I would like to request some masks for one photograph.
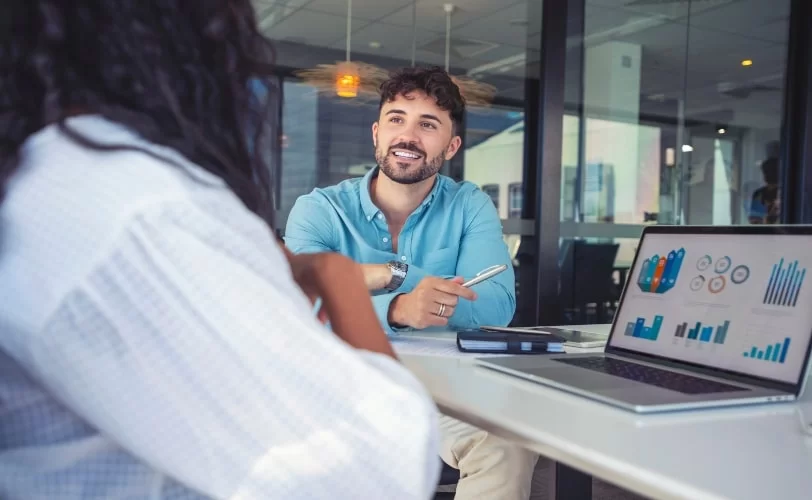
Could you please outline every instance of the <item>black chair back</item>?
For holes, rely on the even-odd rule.
[[[561,264],[560,296],[563,307],[579,308],[592,303],[598,304],[615,301],[618,297],[618,288],[613,279],[614,265],[619,247],[618,243],[592,243],[581,240],[570,240],[563,249],[564,254]]]

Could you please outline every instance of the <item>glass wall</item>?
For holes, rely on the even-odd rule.
[[[362,176],[375,165],[371,126],[378,116],[378,96],[363,93],[353,97],[339,97],[333,88],[299,77],[300,71],[349,61],[372,65],[383,72],[412,65],[448,67],[450,74],[493,85],[497,91],[490,105],[468,106],[463,133],[463,148],[441,171],[455,179],[473,182],[489,194],[503,219],[520,218],[523,200],[525,89],[526,66],[539,60],[540,0],[458,0],[449,16],[443,6],[448,2],[433,0],[352,0],[351,6],[347,0],[276,0],[256,2],[263,32],[274,42],[277,66],[283,68],[283,89],[281,185],[276,227],[283,229],[295,199],[317,187],[332,185],[349,178]],[[511,227],[506,227],[505,241],[514,257],[521,238]]]
[[[634,253],[640,231],[647,224],[723,225],[730,224],[768,224],[780,221],[778,154],[788,46],[790,0],[736,0],[668,2],[645,0],[582,0],[574,11],[584,13],[568,43],[561,189],[562,295],[567,311],[565,322],[608,321]],[[566,261],[566,251],[590,255],[604,264],[587,268],[576,255]],[[597,279],[607,286],[588,286]],[[587,281],[579,274],[592,273]]]
[[[787,64],[790,0],[569,0],[565,20],[556,5],[544,0],[459,0],[448,17],[442,0],[352,0],[351,9],[347,0],[257,0],[263,30],[276,47],[276,62],[284,82],[281,183],[277,227],[283,228],[289,211],[298,195],[360,175],[375,166],[370,127],[377,117],[377,97],[337,97],[335,89],[299,79],[297,71],[352,60],[386,71],[412,65],[447,65],[450,73],[492,84],[498,91],[490,106],[469,106],[463,130],[463,149],[442,171],[454,179],[472,181],[491,197],[503,221],[504,236],[516,267],[524,286],[514,324],[530,324],[539,310],[538,250],[548,238],[559,241],[558,287],[563,315],[545,321],[580,322],[609,321],[643,227],[650,224],[769,224],[781,221],[779,156]],[[559,73],[565,94],[561,156],[560,227],[540,235],[537,226],[538,185],[524,182],[529,171],[544,180],[539,140],[540,114],[537,106],[544,61],[540,54],[556,50],[542,46],[542,9],[566,25],[566,70]]]
[[[257,2],[262,29],[275,45],[278,65],[286,69],[284,88],[282,182],[279,222],[282,226],[295,198],[314,187],[330,185],[365,173],[375,163],[370,127],[377,118],[377,99],[373,96],[338,97],[330,88],[321,90],[296,76],[298,71],[349,60],[372,65],[384,71],[415,65],[447,66],[452,75],[466,77],[495,86],[497,91],[492,105],[469,108],[463,133],[464,150],[444,168],[444,173],[460,180],[468,180],[488,189],[504,218],[509,217],[510,207],[521,203],[521,195],[510,195],[508,185],[522,182],[525,67],[529,59],[537,58],[538,47],[528,55],[528,41],[538,43],[539,22],[531,23],[528,18],[528,1],[502,0],[462,0],[453,3],[453,9],[448,17],[442,1],[424,0],[353,0],[351,5],[345,0],[275,0]]]

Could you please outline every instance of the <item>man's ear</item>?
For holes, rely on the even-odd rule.
[[[462,140],[460,136],[454,136],[446,150],[445,155],[445,160],[451,160],[459,150],[462,144]]]
[[[377,147],[377,137],[378,123],[377,121],[372,124],[372,131],[373,145],[376,149]]]

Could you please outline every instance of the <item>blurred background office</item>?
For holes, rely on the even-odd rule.
[[[609,322],[643,227],[650,224],[714,225],[812,222],[809,148],[809,35],[806,31],[810,8],[805,0],[457,0],[450,4],[441,0],[255,0],[264,32],[275,41],[282,93],[282,145],[276,167],[278,227],[284,228],[286,216],[298,195],[363,174],[374,165],[370,126],[377,117],[377,100],[357,90],[378,72],[411,65],[438,65],[496,90],[488,105],[470,104],[463,129],[464,151],[444,166],[443,174],[474,183],[490,195],[503,220],[504,237],[516,265],[518,306],[514,324]]]

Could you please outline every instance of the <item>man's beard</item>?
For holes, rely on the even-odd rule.
[[[382,172],[390,179],[400,184],[415,184],[427,179],[438,173],[442,166],[445,159],[443,153],[431,159],[427,159],[426,153],[414,145],[406,143],[399,143],[392,146],[385,151],[376,148],[375,154],[376,160]],[[402,164],[395,159],[391,153],[393,149],[412,151],[422,156],[422,164],[416,166],[411,164]]]

